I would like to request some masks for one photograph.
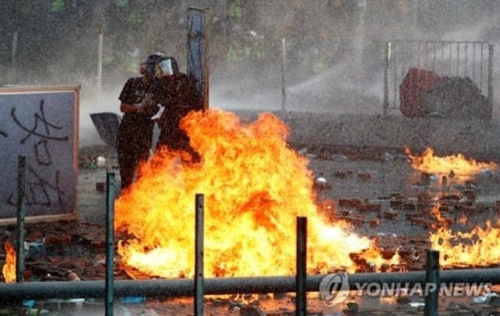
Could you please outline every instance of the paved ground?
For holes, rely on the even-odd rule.
[[[318,190],[318,200],[325,201],[332,198],[338,205],[341,200],[360,199],[364,201],[379,201],[385,210],[392,206],[386,197],[397,194],[415,196],[424,189],[420,184],[421,174],[413,170],[407,160],[402,156],[390,155],[386,153],[347,149],[338,152],[312,151],[301,151],[310,158],[310,168],[317,177],[321,176],[327,179],[329,186]],[[87,148],[81,151],[89,157],[99,153],[107,157],[107,168],[101,168],[90,165],[81,166],[79,180],[79,228],[71,227],[72,230],[81,230],[77,235],[84,236],[86,241],[102,238],[99,242],[88,248],[87,257],[92,256],[95,262],[101,261],[104,252],[102,242],[105,219],[105,192],[98,187],[105,182],[107,172],[114,172],[119,186],[119,170],[114,168],[113,153],[103,148]],[[309,293],[308,306],[311,315],[423,315],[422,296],[411,297],[408,301],[391,296],[382,298],[362,296],[352,293],[346,304],[330,307],[325,306],[316,293]],[[246,297],[207,297],[205,304],[206,315],[292,315],[295,307],[293,295],[274,300],[271,296],[253,296]],[[140,303],[116,302],[115,315],[193,315],[193,302],[191,298],[159,299],[152,298]],[[397,218],[381,219],[378,226],[374,227],[366,223],[361,224],[354,221],[356,230],[359,234],[372,236],[378,233],[393,233],[399,236],[424,236],[428,230],[421,225],[410,225],[402,213]],[[496,304],[475,304],[472,297],[442,297],[439,303],[440,315],[496,315]],[[103,305],[101,300],[88,300],[81,306],[74,303],[64,303],[43,302],[43,307],[58,315],[103,315]],[[499,179],[497,173],[484,178],[476,178],[476,191],[483,200],[493,202],[500,192],[497,186]],[[78,272],[82,280],[103,279],[103,267],[94,269],[84,265]],[[61,279],[65,277],[63,272],[54,268],[53,274]],[[353,210],[345,218],[362,214]],[[375,218],[377,213],[372,214],[364,212],[363,216]],[[118,272],[117,279],[127,279],[126,275]],[[39,229],[50,229],[50,226],[39,226]],[[73,270],[79,270],[78,265],[73,264]],[[481,215],[488,217],[495,216],[489,213]],[[346,210],[350,208],[338,207]]]
[[[105,191],[101,188],[105,184],[107,172],[115,172],[119,188],[119,171],[114,160],[114,152],[105,147],[98,147],[82,148],[80,152],[81,162],[78,191],[78,223],[69,223],[32,225],[28,229],[28,238],[36,238],[43,232],[50,231],[54,244],[65,247],[64,255],[72,254],[67,260],[55,259],[54,252],[61,252],[60,248],[49,249],[52,260],[44,270],[52,273],[53,281],[67,280],[69,267],[83,280],[103,279],[104,273],[102,261],[104,251],[104,227],[106,216]],[[421,185],[421,174],[413,170],[407,160],[397,153],[365,148],[339,147],[336,151],[310,148],[296,148],[310,158],[310,168],[317,177],[325,177],[329,186],[318,190],[318,201],[334,200],[339,205],[341,200],[347,201],[358,199],[367,203],[380,203],[383,212],[391,209],[391,201],[388,197],[399,195],[415,197],[423,191],[433,189]],[[394,297],[380,298],[360,297],[354,294],[348,301],[356,304],[342,304],[333,308],[324,306],[316,293],[310,293],[308,305],[312,315],[422,315],[421,297],[410,298],[416,307],[409,306],[408,301],[398,300]],[[292,315],[294,310],[293,296],[276,300],[268,296],[254,297],[206,297],[205,309],[209,315]],[[372,236],[381,233],[393,233],[399,236],[419,236],[427,234],[427,228],[421,225],[411,225],[404,216],[406,211],[402,209],[396,217],[386,218],[377,217],[380,213],[361,212],[355,209],[339,206],[339,210],[345,210],[337,215],[353,223],[358,234]],[[193,307],[191,298],[165,300],[149,299],[144,303],[132,304],[125,302],[117,302],[115,315],[192,315]],[[496,315],[497,303],[474,304],[472,297],[458,298],[442,297],[440,301],[440,315]],[[471,224],[483,222],[485,218],[495,218],[492,208],[500,194],[498,174],[494,173],[487,176],[474,178],[475,188],[478,198],[489,205],[489,211],[481,213],[475,220],[471,217]],[[103,315],[102,301],[88,300],[81,306],[75,303],[61,302],[57,303],[44,301],[36,302],[55,315]],[[98,167],[85,158],[103,155],[106,159],[106,167]],[[360,214],[367,220],[362,223],[355,221]],[[126,279],[127,275],[117,272],[117,279]],[[369,225],[370,220],[379,218],[377,225]],[[80,256],[85,256],[85,261],[75,260]],[[40,258],[34,266],[41,267]],[[14,227],[6,227],[14,232]]]
[[[309,113],[286,111],[276,111],[272,112],[289,126],[291,131],[289,142],[301,146],[320,146],[324,148],[343,148],[351,146],[358,148],[377,149],[396,151],[408,146],[413,150],[423,151],[427,147],[433,148],[440,154],[460,153],[473,156],[479,159],[500,159],[500,143],[497,136],[500,132],[500,119],[494,119],[487,121],[474,119],[409,118],[397,113],[392,113],[385,117],[381,115],[373,115],[369,113],[347,114],[343,111],[339,112]],[[261,113],[256,111],[238,111],[237,114],[243,119],[253,120]]]

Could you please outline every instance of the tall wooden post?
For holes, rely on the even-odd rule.
[[[203,109],[209,109],[209,26],[209,18],[210,13],[208,9],[204,10],[195,8],[188,8],[187,21],[188,19],[188,31],[187,54],[187,74],[194,76],[197,80],[197,87],[201,94],[203,99]]]
[[[282,40],[282,73],[281,71],[282,79],[282,100],[281,109],[284,110],[286,109],[286,41],[284,37]]]

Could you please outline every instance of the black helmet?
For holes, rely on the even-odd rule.
[[[158,52],[149,56],[145,62],[146,68],[145,75],[150,78],[156,77],[160,77],[164,74],[161,73],[161,67],[157,67],[165,60],[170,60],[171,68],[174,74],[179,73],[179,67],[176,60],[170,56],[166,56],[164,53]]]
[[[149,55],[146,61],[147,64],[157,64],[163,60],[166,56],[164,53],[161,52],[157,52],[153,54]]]
[[[147,59],[142,64],[146,65],[145,66],[145,73],[146,77],[152,78],[155,76],[157,65],[166,57],[164,53],[158,52],[155,53],[150,55],[149,55]]]

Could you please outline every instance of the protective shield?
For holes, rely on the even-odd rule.
[[[121,120],[121,118],[118,114],[110,112],[104,112],[102,113],[94,113],[90,114],[93,123],[99,135],[104,142],[109,146],[116,149],[116,143],[119,125]]]

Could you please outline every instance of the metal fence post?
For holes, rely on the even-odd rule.
[[[98,49],[97,80],[97,85],[98,99],[99,103],[101,101],[102,93],[102,74],[103,54],[103,34],[101,29],[98,35]]]
[[[107,172],[106,205],[106,211],[107,215],[106,220],[106,269],[105,292],[106,305],[105,306],[105,316],[113,316],[114,300],[114,220],[115,178],[115,174]]]
[[[425,299],[425,305],[424,316],[438,316],[438,304],[440,288],[439,263],[439,251],[431,250],[427,250],[426,273],[426,281],[424,289]],[[429,288],[432,287],[432,289]]]
[[[494,48],[493,44],[489,44],[489,50],[488,71],[488,102],[490,114],[490,118],[492,116],[493,106],[493,62]]]
[[[26,162],[26,156],[18,156],[18,168],[17,191],[17,243],[16,270],[16,282],[19,283],[24,281],[24,248],[25,234],[24,227],[26,210],[25,199],[25,184]]]
[[[18,40],[18,33],[16,30],[13,34],[12,44],[11,61],[11,73],[10,84],[13,84],[17,82],[17,60]]]
[[[389,86],[389,74],[390,62],[391,46],[391,42],[386,42],[385,53],[385,57],[384,78],[384,86],[383,107],[383,115],[385,118],[388,114],[389,100],[388,92]]]
[[[194,316],[203,316],[204,308],[203,304],[204,294],[204,194],[196,194],[195,199],[195,268],[195,296],[194,300],[195,310]]]
[[[306,284],[307,276],[307,217],[297,217],[297,224],[296,267],[296,316],[303,316],[307,315],[307,300],[306,296],[307,292]]]

